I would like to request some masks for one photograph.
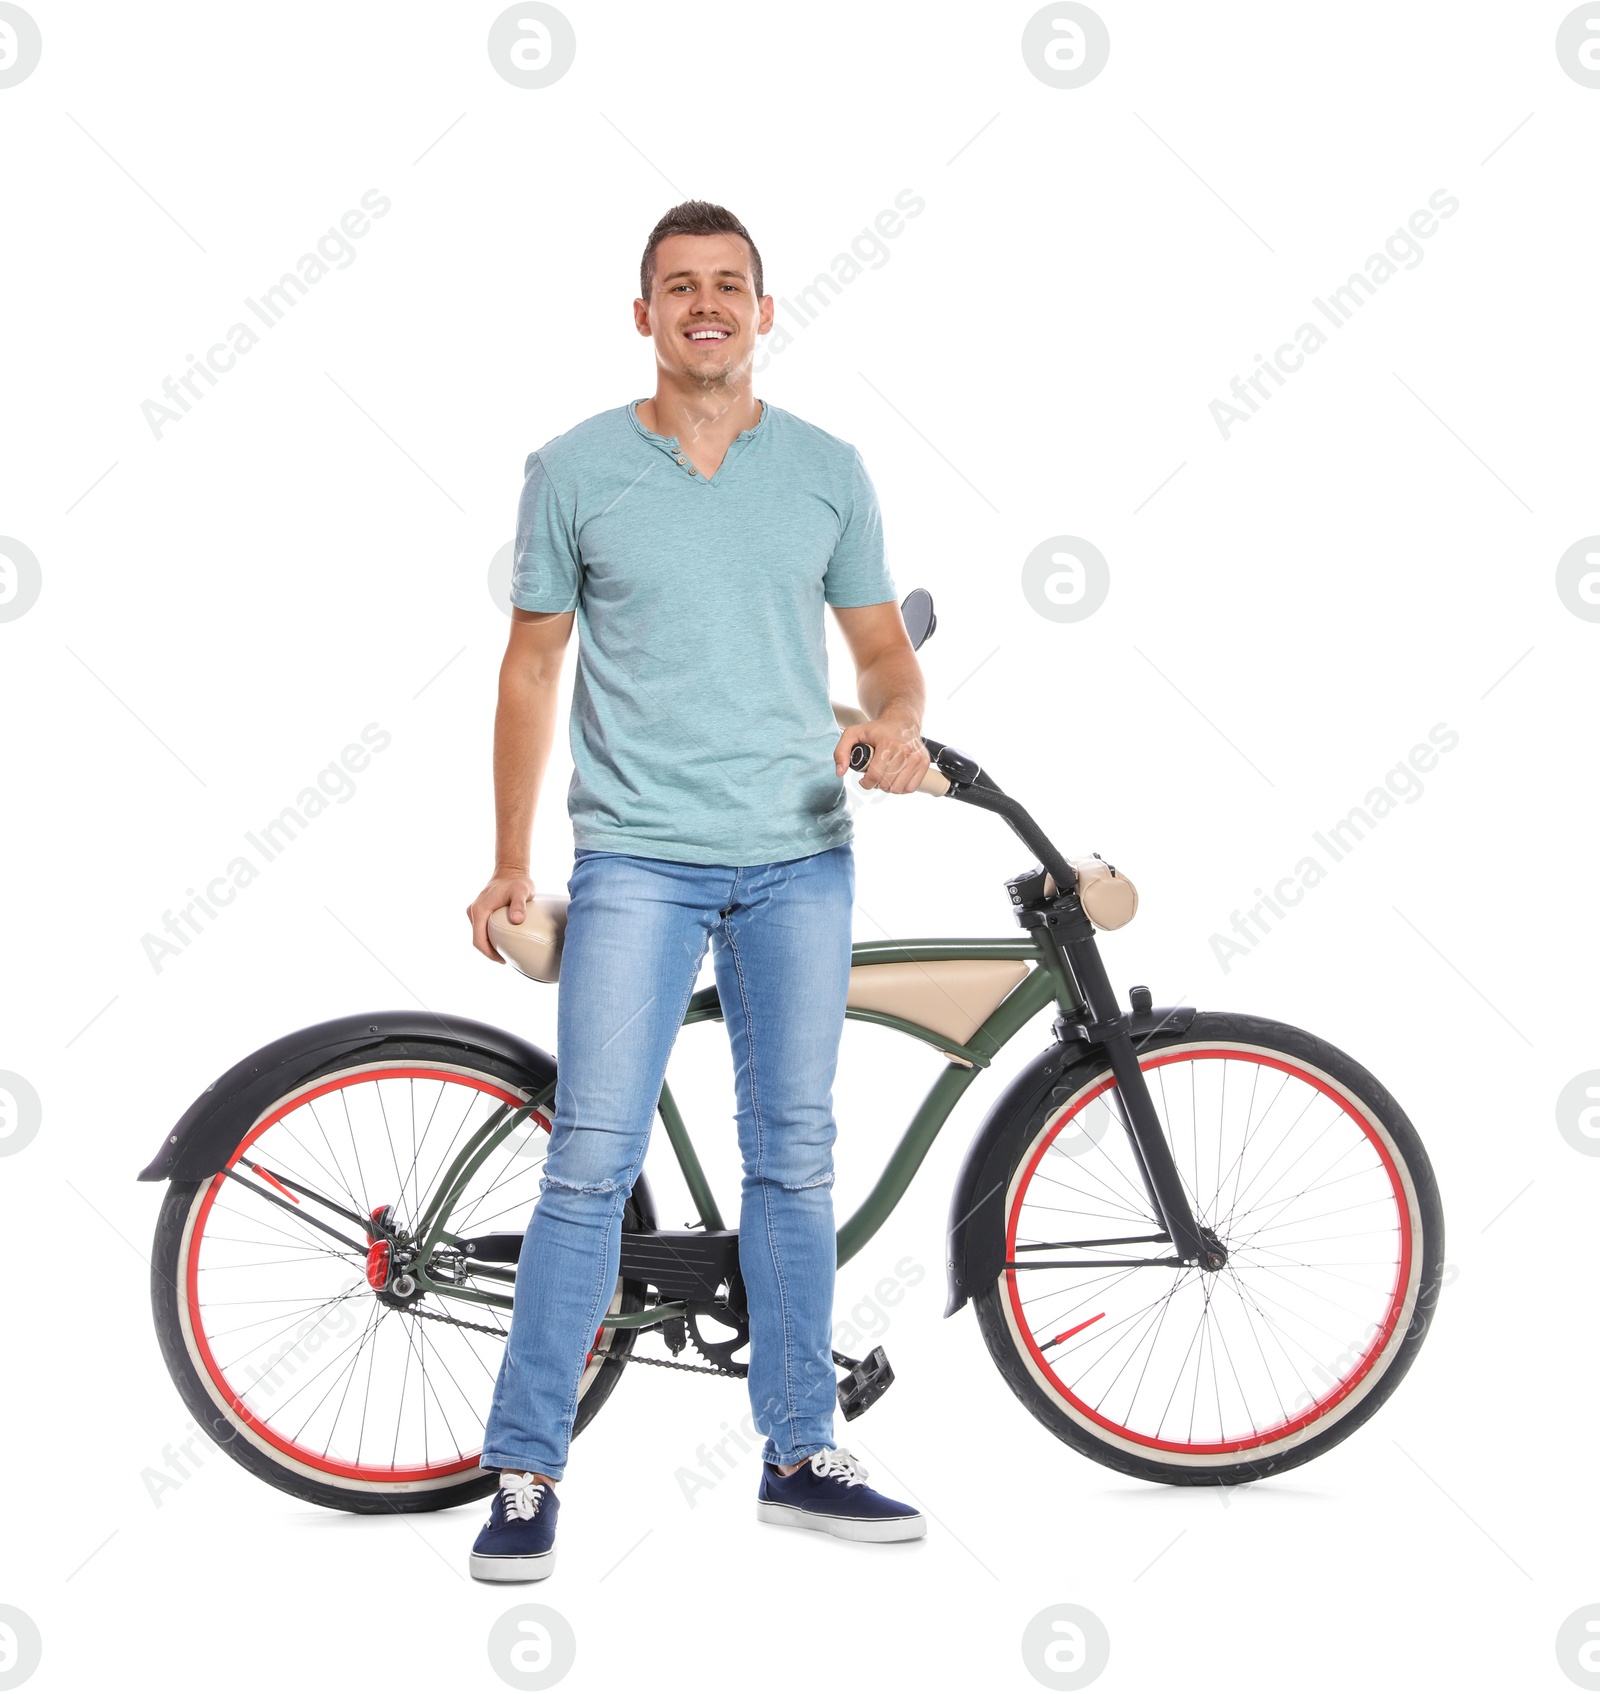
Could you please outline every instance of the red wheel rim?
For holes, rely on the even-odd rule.
[[[219,1171],[204,1188],[190,1219],[185,1252],[185,1301],[194,1354],[217,1397],[257,1439],[300,1467],[332,1477],[375,1485],[434,1484],[478,1469],[478,1451],[435,1462],[380,1465],[346,1462],[292,1439],[251,1408],[219,1359],[199,1287],[207,1230],[221,1195],[231,1188],[227,1177]],[[423,1065],[376,1067],[321,1080],[280,1103],[250,1131],[228,1162],[230,1170],[275,1127],[324,1096],[382,1082],[440,1082],[440,1102],[449,1087],[470,1090],[490,1101],[517,1107],[521,1097],[479,1075]],[[549,1134],[549,1120],[537,1111],[526,1121]],[[365,1260],[358,1274],[365,1280]]]
[[[1415,1246],[1411,1204],[1406,1186],[1390,1148],[1369,1113],[1329,1078],[1310,1067],[1255,1048],[1215,1044],[1163,1051],[1143,1057],[1140,1064],[1152,1081],[1152,1094],[1174,1147],[1174,1158],[1180,1157],[1180,1114],[1165,1105],[1165,1067],[1189,1066],[1191,1078],[1198,1074],[1194,1068],[1208,1061],[1223,1064],[1222,1099],[1227,1103],[1227,1065],[1250,1065],[1283,1074],[1286,1086],[1291,1079],[1308,1098],[1301,1117],[1308,1111],[1310,1098],[1319,1098],[1335,1109],[1322,1133],[1323,1137],[1343,1125],[1333,1144],[1337,1151],[1330,1168],[1350,1160],[1353,1170],[1325,1184],[1360,1181],[1362,1198],[1348,1208],[1351,1243],[1385,1233],[1372,1220],[1383,1213],[1381,1189],[1392,1207],[1393,1247],[1389,1254],[1363,1245],[1358,1251],[1377,1250],[1380,1256],[1369,1261],[1335,1258],[1328,1262],[1342,1268],[1334,1271],[1306,1260],[1306,1268],[1337,1277],[1363,1262],[1372,1265],[1358,1291],[1363,1315],[1370,1310],[1357,1348],[1347,1344],[1333,1362],[1343,1367],[1332,1371],[1325,1363],[1317,1373],[1330,1378],[1313,1391],[1309,1382],[1292,1408],[1286,1406],[1280,1390],[1276,1397],[1282,1415],[1248,1429],[1228,1428],[1220,1381],[1215,1427],[1208,1437],[1196,1438],[1194,1428],[1205,1364],[1204,1342],[1185,1357],[1184,1370],[1192,1357],[1195,1398],[1188,1431],[1181,1438],[1164,1428],[1176,1387],[1158,1419],[1117,1416],[1105,1403],[1117,1400],[1114,1386],[1098,1399],[1085,1384],[1098,1370],[1101,1380],[1117,1361],[1117,1347],[1126,1347],[1128,1356],[1119,1370],[1131,1380],[1138,1360],[1137,1345],[1126,1338],[1146,1332],[1133,1329],[1130,1321],[1144,1319],[1151,1306],[1135,1307],[1121,1340],[1113,1342],[1115,1313],[1093,1308],[1113,1303],[1125,1286],[1114,1278],[1170,1278],[1173,1286],[1157,1316],[1146,1320],[1146,1331],[1158,1339],[1177,1293],[1187,1288],[1203,1289],[1204,1272],[1147,1270],[1099,1273],[1100,1293],[1090,1290],[1077,1305],[1066,1308],[1063,1332],[1055,1333],[1051,1323],[1040,1323],[1024,1309],[1026,1303],[1046,1304],[1050,1296],[1025,1292],[1048,1274],[1043,1269],[1007,1269],[1003,1274],[1010,1327],[1024,1349],[1032,1374],[1074,1417],[1124,1447],[1196,1462],[1224,1455],[1245,1455],[1281,1443],[1329,1417],[1330,1413],[1362,1388],[1376,1365],[1394,1343],[1409,1301],[1414,1297]],[[1006,1261],[1009,1266],[1019,1260],[1018,1244],[1029,1240],[1023,1224],[1039,1221],[1028,1212],[1031,1205],[1060,1214],[1062,1207],[1031,1199],[1042,1164],[1065,1131],[1084,1122],[1089,1107],[1105,1098],[1109,1109],[1119,1107],[1109,1075],[1066,1105],[1040,1136],[1014,1181],[1007,1206]],[[1256,1249],[1254,1265],[1248,1248],[1239,1252],[1239,1264],[1215,1279],[1220,1283],[1230,1274],[1241,1283],[1245,1272],[1259,1273],[1262,1288],[1271,1287],[1266,1278],[1289,1279],[1288,1263],[1265,1262],[1269,1253],[1288,1261],[1280,1243]],[[1268,1304],[1281,1303],[1282,1292],[1252,1292],[1247,1286],[1238,1299],[1246,1325],[1234,1325],[1242,1337],[1244,1327],[1256,1328],[1251,1306],[1265,1315]],[[1218,1295],[1216,1329],[1221,1347],[1208,1329],[1214,1372],[1223,1378],[1222,1357],[1237,1371],[1238,1362],[1229,1351],[1229,1337],[1221,1332],[1223,1302]],[[1203,1222],[1209,1222],[1203,1204],[1205,1183],[1200,1179],[1199,1108],[1194,1113],[1196,1136],[1195,1181],[1184,1175],[1193,1202],[1199,1195]],[[1129,1405],[1138,1403],[1161,1341],[1153,1339]],[[1315,1230],[1337,1230],[1342,1205],[1305,1221]],[[1077,1360],[1076,1372],[1062,1372],[1046,1352],[1071,1340],[1069,1352],[1056,1357]],[[1285,1226],[1269,1223],[1244,1238],[1256,1245],[1264,1232]],[[1212,1324],[1213,1296],[1204,1293],[1204,1323]],[[1217,1162],[1220,1170],[1227,1147],[1220,1132],[1217,1139]],[[1249,1148],[1253,1132],[1246,1112],[1243,1148]],[[1242,1168],[1234,1181],[1235,1203],[1246,1179]],[[1077,1214],[1071,1209],[1057,1228],[1070,1228]],[[1240,1382],[1237,1397],[1247,1408],[1251,1399]],[[1140,1191],[1137,1198],[1146,1211],[1145,1226],[1151,1228],[1147,1201]],[[1254,1108],[1259,1071],[1250,1095],[1250,1108]],[[1307,1276],[1299,1279],[1310,1287],[1324,1286]],[[1114,1139],[1126,1138],[1117,1118]],[[1295,1355],[1280,1341],[1285,1359],[1293,1360]],[[1310,1354],[1312,1350],[1303,1339],[1290,1337]],[[1153,1389],[1158,1397],[1162,1383],[1158,1373]],[[1219,1183],[1217,1194],[1226,1199],[1225,1186]],[[1352,1298],[1347,1290],[1338,1291],[1343,1301]],[[1302,1193],[1314,1193],[1318,1185],[1310,1184]],[[1072,1140],[1082,1142],[1088,1135],[1079,1132]],[[1354,1283],[1356,1278],[1344,1273],[1341,1280]],[[1177,1338],[1181,1342],[1184,1331],[1180,1323]],[[1267,1362],[1267,1349],[1263,1346],[1263,1365]],[[1120,1296],[1131,1304],[1131,1297],[1124,1292]],[[1307,1382],[1303,1366],[1299,1380]],[[1273,1102],[1284,1094],[1281,1086]],[[1108,1181],[1101,1186],[1113,1193]],[[1078,1192],[1093,1192],[1085,1185]],[[1318,1251],[1335,1251],[1323,1245]]]

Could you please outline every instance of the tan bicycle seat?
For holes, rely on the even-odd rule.
[[[508,906],[496,910],[488,919],[488,932],[491,943],[519,972],[535,980],[552,983],[558,981],[560,958],[566,924],[568,896],[537,895],[526,904],[524,920],[520,925],[511,922]]]

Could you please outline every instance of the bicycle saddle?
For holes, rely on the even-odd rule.
[[[521,973],[539,981],[552,983],[557,982],[568,907],[568,896],[537,895],[527,904],[522,924],[511,923],[508,906],[498,909],[489,918],[488,931],[491,944]]]

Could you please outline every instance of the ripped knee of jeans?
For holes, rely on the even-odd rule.
[[[611,1196],[629,1192],[633,1185],[626,1177],[622,1179],[608,1178],[595,1181],[570,1181],[546,1171],[541,1178],[541,1192],[553,1189],[572,1194]]]
[[[759,1171],[753,1174],[752,1181],[777,1188],[787,1193],[800,1193],[812,1190],[832,1188],[835,1173],[830,1169],[796,1180],[786,1180],[772,1172]]]

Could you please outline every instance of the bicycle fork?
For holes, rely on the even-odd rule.
[[[1182,1263],[1218,1271],[1228,1258],[1218,1238],[1196,1219],[1135,1052],[1130,1017],[1121,1010],[1098,952],[1093,928],[1074,891],[1051,898],[1027,902],[1016,914],[1025,927],[1042,932],[1064,966],[1080,1002],[1076,1023],[1070,1015],[1058,1020],[1057,1031],[1103,1049],[1110,1063],[1122,1109],[1122,1117],[1150,1203]]]

